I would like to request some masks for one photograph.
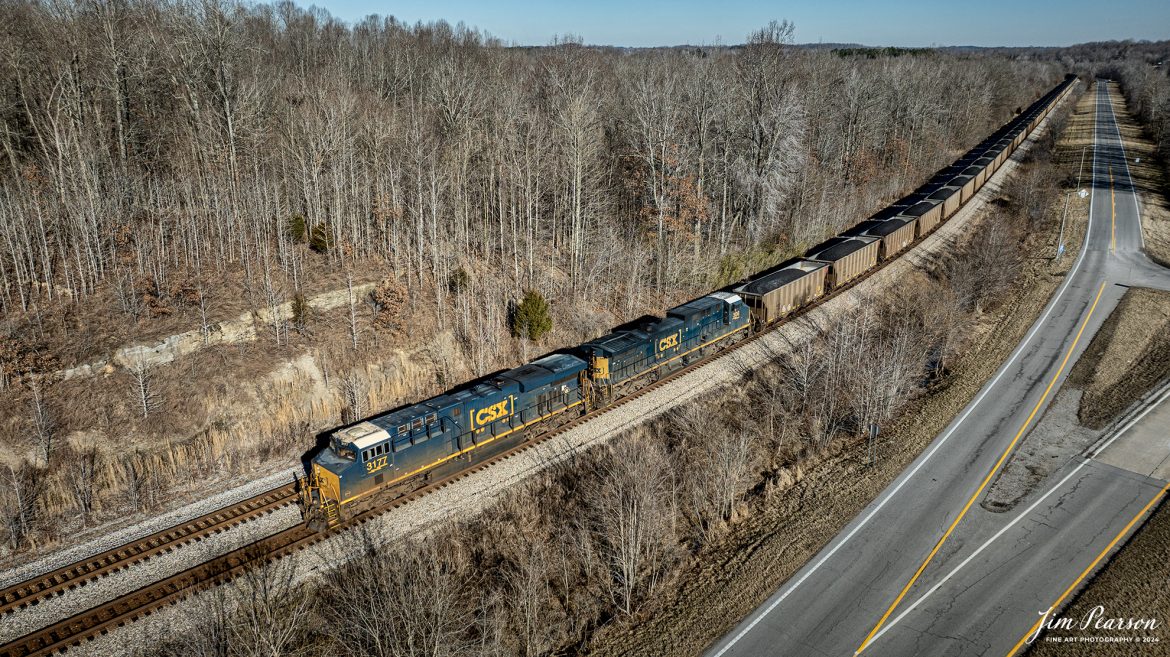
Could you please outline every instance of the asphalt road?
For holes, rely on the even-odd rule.
[[[1044,412],[1077,359],[1130,284],[1170,289],[1170,273],[1147,260],[1142,251],[1139,209],[1105,85],[1096,86],[1095,145],[1091,167],[1092,202],[1088,234],[1074,268],[1027,336],[973,401],[895,481],[810,562],[727,635],[707,649],[708,657],[757,657],[765,655],[853,655],[864,645],[864,655],[1007,655],[1039,619],[1162,489],[1165,482],[1094,458],[1075,457],[1007,513],[991,513],[980,506],[987,480]],[[1151,455],[1149,473],[1170,454]],[[1153,413],[1142,422],[1157,421]]]

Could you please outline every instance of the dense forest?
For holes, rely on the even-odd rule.
[[[238,277],[259,306],[274,287],[288,299],[322,270],[378,270],[396,279],[444,327],[452,272],[463,270],[486,303],[470,310],[472,323],[498,324],[507,300],[529,287],[556,298],[609,306],[623,317],[646,305],[658,307],[670,291],[703,289],[743,276],[757,256],[813,242],[864,215],[1005,119],[1059,77],[1057,66],[1024,59],[976,59],[932,53],[894,58],[846,57],[791,48],[792,25],[780,22],[759,30],[743,47],[625,51],[585,47],[570,37],[539,49],[511,49],[476,31],[443,23],[413,26],[373,17],[352,27],[289,3],[254,6],[215,2],[12,2],[0,8],[7,34],[0,74],[3,157],[0,161],[0,304],[9,318],[63,298],[75,303],[120,290],[127,313],[143,312],[125,297],[145,294],[162,305],[213,294],[221,278]]]

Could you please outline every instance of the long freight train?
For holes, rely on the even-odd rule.
[[[407,491],[445,475],[464,470],[576,416],[608,405],[638,387],[771,326],[825,294],[843,286],[897,255],[952,216],[1000,167],[1073,84],[1075,76],[1068,78],[923,186],[877,214],[793,259],[731,287],[668,310],[663,318],[653,318],[617,330],[579,346],[467,384],[433,398],[333,431],[326,446],[312,459],[302,492],[306,522],[323,527],[340,523],[351,503],[391,486]]]

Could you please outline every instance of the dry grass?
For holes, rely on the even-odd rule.
[[[1019,343],[1073,262],[1070,256],[1057,265],[1044,257],[1027,261],[1014,301],[985,316],[948,383],[912,404],[890,428],[884,429],[876,467],[864,465],[865,450],[839,443],[817,463],[809,462],[793,470],[794,486],[775,486],[773,494],[765,495],[722,539],[707,545],[677,577],[675,586],[634,624],[612,624],[597,631],[589,645],[589,654],[659,656],[697,655],[769,596],[822,548],[904,470],[972,398]],[[1092,121],[1092,96],[1084,93],[1054,154],[1063,174],[1080,159],[1076,139],[1084,140],[1085,124]],[[1070,208],[1066,235],[1068,252],[1076,253],[1085,234],[1087,207],[1079,213]],[[1043,230],[1028,236],[1028,250],[1052,253],[1059,223],[1049,220]],[[1063,199],[1052,199],[1049,216],[1058,218]],[[815,499],[815,512],[808,506]]]
[[[1102,428],[1170,373],[1170,293],[1151,289],[1134,288],[1127,291],[1119,305],[1102,326],[1070,374],[1069,384],[1084,390],[1078,413],[1081,424],[1094,429]]]

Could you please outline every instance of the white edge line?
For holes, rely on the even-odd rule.
[[[803,573],[800,578],[786,587],[781,594],[728,642],[710,657],[721,657],[745,636],[794,591],[798,588],[875,516],[886,504],[936,453],[980,403],[1022,353],[1056,306],[1080,267],[1087,252],[1088,239],[1092,225],[1092,201],[1091,199],[1088,223],[1078,259],[1066,275],[1065,280],[1057,294],[1049,303],[1044,313],[1017,347],[1007,362],[1002,365],[991,382],[984,387],[974,401],[968,405],[962,414],[920,459],[909,472],[902,475],[893,488],[888,491],[871,511],[810,568]],[[1095,102],[1094,125],[1094,170],[1096,161],[1096,106]],[[1029,140],[1039,129],[1039,124],[1036,130],[1029,134]]]
[[[1035,510],[1038,506],[1099,455],[1111,444],[1127,432],[1138,422],[1170,397],[1170,389],[1167,389],[1156,402],[1150,405],[1111,436],[1091,457],[1083,459],[1074,469],[1026,509],[1019,514],[991,537],[925,593],[890,622],[883,627],[870,641],[869,646],[896,625],[924,601],[941,587],[988,547]]]

